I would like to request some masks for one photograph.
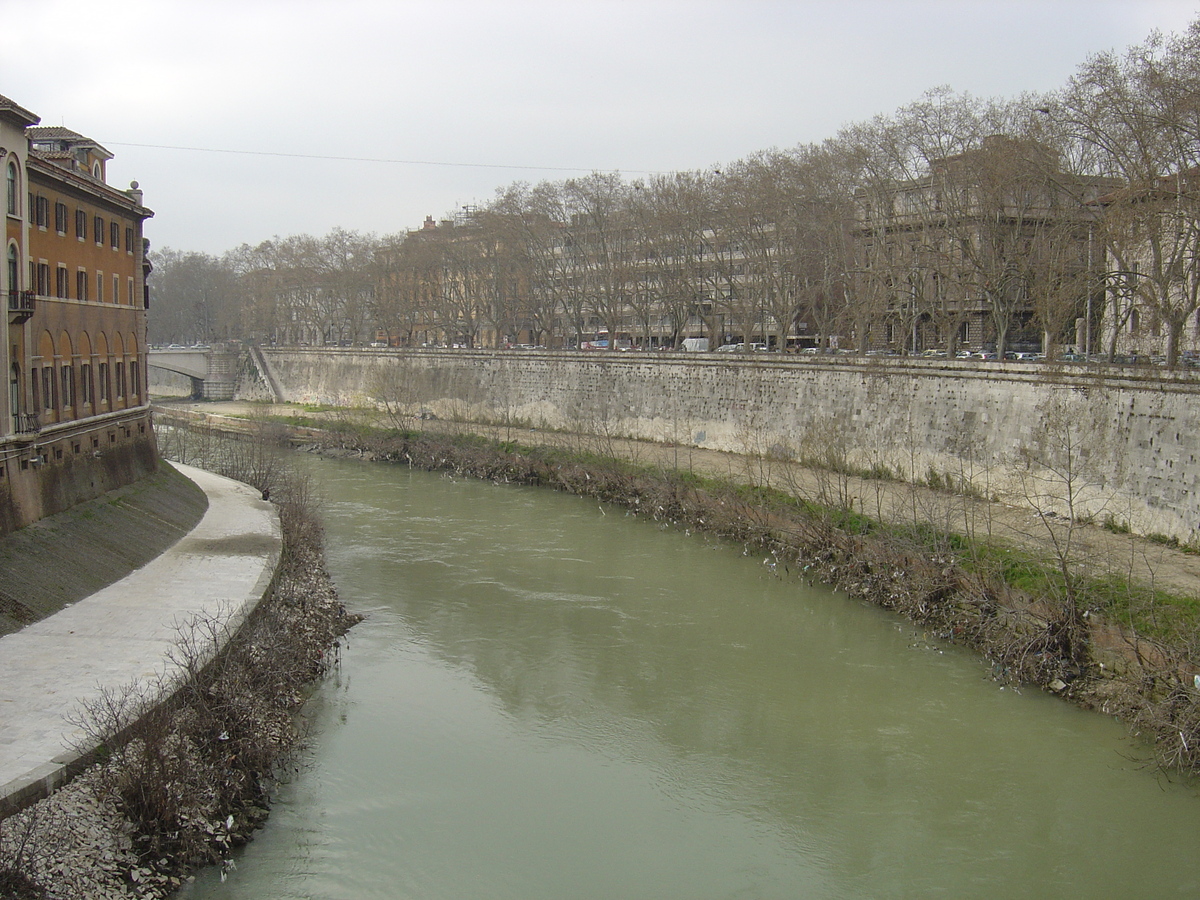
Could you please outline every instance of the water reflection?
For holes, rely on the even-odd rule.
[[[189,897],[868,897],[1173,896],[1200,890],[1200,864],[1194,852],[1200,806],[1192,788],[1160,784],[1125,758],[1133,750],[1119,725],[1044,697],[999,690],[971,657],[929,643],[911,627],[878,610],[770,574],[761,557],[550,492],[452,480],[391,467],[315,461],[327,500],[331,568],[348,603],[373,612],[352,636],[341,674],[322,691],[311,713],[319,729],[309,769],[285,790],[269,825],[224,886],[210,873]]]

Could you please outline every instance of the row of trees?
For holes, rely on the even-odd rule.
[[[297,236],[232,251],[219,258],[167,250],[155,259],[153,340],[190,342],[241,336],[280,343],[443,342],[496,346],[508,341],[560,346],[620,333],[643,345],[676,345],[685,334],[762,341],[782,346],[790,334],[853,348],[1006,345],[1012,334],[1029,329],[1051,344],[1059,340],[1094,347],[1102,334],[1111,353],[1133,324],[1163,335],[1165,352],[1174,361],[1200,307],[1200,207],[1195,174],[1200,143],[1200,20],[1182,35],[1152,35],[1142,46],[1089,58],[1065,86],[1052,94],[986,101],[940,87],[891,115],[849,125],[823,143],[760,152],[726,166],[629,180],[606,172],[562,181],[507,185],[486,205],[416,231],[381,237],[337,230],[324,237]]]

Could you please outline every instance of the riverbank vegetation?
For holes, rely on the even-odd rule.
[[[1200,768],[1200,697],[1193,681],[1200,652],[1200,600],[1090,564],[1072,541],[1076,523],[1048,514],[1033,518],[1044,552],[994,539],[989,533],[962,528],[967,498],[945,477],[936,485],[890,483],[895,490],[910,491],[913,514],[900,521],[874,514],[845,473],[828,467],[803,484],[786,476],[789,469],[766,457],[745,460],[746,473],[721,475],[641,459],[635,444],[587,435],[566,436],[554,446],[518,442],[519,430],[498,428],[491,437],[472,432],[369,427],[347,417],[288,421],[311,450],[484,478],[497,482],[548,486],[616,505],[664,524],[718,535],[764,554],[764,563],[780,576],[819,580],[909,617],[936,637],[978,650],[997,680],[1017,685],[1035,685],[1080,704],[1119,717],[1150,742],[1155,763],[1167,770],[1193,772]],[[773,467],[773,478],[761,477],[765,467]],[[877,471],[871,476],[884,483],[887,475]]]
[[[0,822],[0,896],[19,898],[156,898],[174,893],[193,868],[229,860],[233,848],[249,839],[267,816],[272,785],[295,763],[304,738],[299,709],[312,685],[337,665],[339,639],[359,618],[346,612],[323,565],[322,528],[307,481],[287,465],[273,441],[212,442],[190,460],[254,485],[278,505],[285,547],[272,591],[235,635],[226,635],[218,622],[197,618],[181,627],[173,660],[186,675],[178,684],[134,684],[88,705],[77,717],[91,744],[99,745],[94,766],[52,797]]]

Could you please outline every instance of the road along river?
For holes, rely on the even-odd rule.
[[[324,501],[330,567],[347,606],[369,617],[350,634],[340,670],[309,704],[315,734],[305,765],[281,791],[268,825],[225,873],[207,871],[182,896],[189,898],[409,898],[417,900],[612,898],[1189,897],[1200,895],[1200,798],[1196,783],[1166,780],[1138,763],[1139,747],[1118,723],[1034,691],[1018,692],[992,682],[977,657],[931,640],[893,615],[784,575],[758,552],[668,528],[550,490],[458,480],[394,466],[312,458],[311,467]]]

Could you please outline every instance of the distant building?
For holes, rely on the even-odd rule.
[[[860,297],[875,297],[875,322],[883,326],[881,333],[871,335],[870,345],[917,353],[932,349],[1049,349],[1043,344],[1074,344],[1088,310],[1094,317],[1089,329],[1094,333],[1103,298],[1093,273],[1100,263],[1100,253],[1090,248],[1096,210],[1089,202],[1114,184],[1106,179],[1075,177],[1063,171],[1054,153],[1036,142],[997,135],[985,138],[976,149],[931,162],[925,175],[859,193],[859,220],[854,232],[857,260],[856,290]]]
[[[1113,190],[1095,202],[1102,211],[1100,232],[1107,257],[1105,277],[1108,293],[1102,330],[1102,343],[1092,350],[1124,358],[1175,363],[1184,358],[1194,364],[1200,357],[1200,169],[1193,168]]]
[[[106,184],[106,165],[113,155],[94,140],[62,127],[38,127],[38,116],[0,95],[0,163],[6,174],[6,263],[0,276],[0,289],[8,300],[7,339],[0,348],[0,360],[9,374],[9,389],[0,399],[0,535],[132,481],[156,469],[157,460],[146,389],[146,261],[142,222],[154,214],[144,206],[136,183],[121,191]]]

